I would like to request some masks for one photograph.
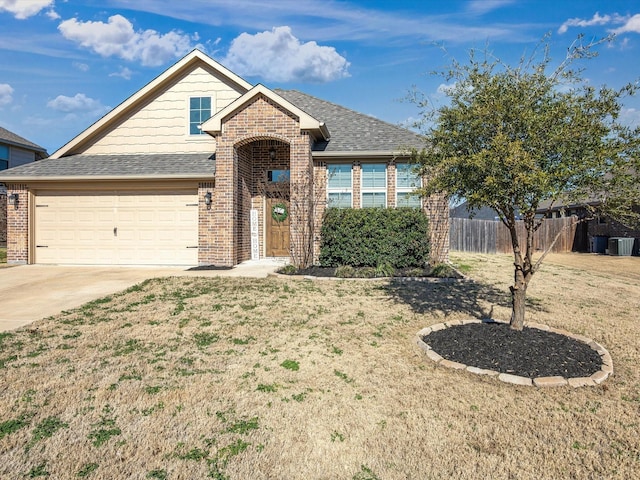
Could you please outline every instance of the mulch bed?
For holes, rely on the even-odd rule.
[[[188,271],[199,271],[218,270],[230,270],[234,267],[223,266],[209,265],[204,265],[200,266],[194,267],[188,269]]]
[[[298,275],[320,277],[328,277],[326,278],[336,277],[337,267],[332,267],[313,266],[303,269],[299,269],[293,273],[284,273],[291,275]],[[432,270],[431,268],[417,268],[397,268],[392,276],[398,278],[405,277],[433,277]],[[463,276],[452,270],[448,278],[461,278]],[[357,276],[355,278],[363,278]]]
[[[589,377],[601,368],[602,360],[597,352],[581,341],[555,333],[526,327],[520,332],[510,329],[507,323],[486,322],[454,326],[433,332],[423,337],[423,341],[443,358],[470,366],[531,378],[553,376],[561,376],[566,378]]]

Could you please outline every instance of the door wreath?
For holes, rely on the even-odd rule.
[[[284,202],[279,202],[272,206],[272,213],[271,211],[272,218],[278,222],[283,222],[288,216],[288,211],[287,206]]]

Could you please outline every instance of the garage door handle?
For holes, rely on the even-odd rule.
[[[113,232],[115,237],[116,235],[117,237],[117,227],[114,227]]]

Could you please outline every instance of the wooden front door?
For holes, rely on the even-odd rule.
[[[265,219],[266,227],[266,257],[288,257],[290,246],[290,233],[289,202],[273,198],[266,198],[266,205]],[[283,215],[281,208],[283,204],[286,208],[286,218],[282,219]],[[276,209],[275,215],[274,208]]]

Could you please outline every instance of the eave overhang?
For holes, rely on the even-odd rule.
[[[259,84],[221,110],[201,125],[202,130],[212,136],[216,136],[222,134],[224,121],[238,111],[244,108],[258,96],[262,95],[289,112],[298,118],[301,131],[306,131],[310,133],[315,140],[322,140],[326,141],[330,139],[330,134],[325,123],[318,120],[308,114],[276,93],[261,84]]]

